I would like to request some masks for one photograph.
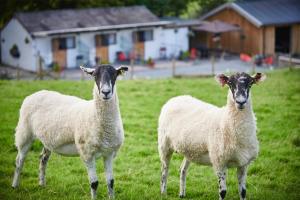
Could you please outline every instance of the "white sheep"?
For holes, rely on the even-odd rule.
[[[114,197],[113,184],[114,186],[113,171],[113,159],[123,142],[124,138],[123,126],[119,109],[119,105],[115,82],[118,76],[129,69],[122,66],[116,69],[109,65],[100,65],[94,69],[81,67],[84,72],[93,76],[95,80],[92,100],[84,100],[77,97],[65,95],[56,92],[43,90],[26,97],[21,107],[19,121],[16,129],[15,138],[15,144],[18,150],[18,154],[16,160],[16,167],[12,185],[14,188],[18,186],[20,175],[24,161],[32,143],[36,139],[40,140],[44,146],[41,156],[40,164],[39,181],[39,185],[45,185],[45,173],[47,162],[52,151],[67,156],[75,156],[79,155],[86,166],[91,187],[91,196],[95,200],[98,181],[96,172],[95,159],[100,156],[103,157],[105,169],[107,185],[110,197]]]
[[[161,194],[166,193],[166,188],[169,163],[174,151],[185,157],[181,166],[180,181],[180,197],[185,197],[185,189],[186,175],[188,167],[191,162],[204,165],[212,165],[215,172],[219,180],[219,198],[224,200],[226,193],[226,174],[227,168],[236,167],[239,185],[239,192],[241,200],[246,198],[246,176],[247,166],[257,157],[258,151],[258,143],[256,135],[256,120],[251,103],[251,98],[249,92],[252,84],[265,80],[265,75],[258,73],[252,77],[245,73],[238,73],[229,77],[222,74],[216,77],[223,87],[226,83],[229,87],[227,99],[227,106],[220,108],[204,102],[190,96],[181,96],[170,99],[163,107],[159,118],[158,135],[158,148],[161,161],[162,172],[161,183]]]

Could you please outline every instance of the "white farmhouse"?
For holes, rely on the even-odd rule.
[[[114,63],[119,59],[123,60],[132,57],[139,60],[156,59],[164,57],[178,56],[180,51],[187,51],[189,48],[189,26],[179,25],[170,20],[161,20],[152,13],[145,6],[132,6],[129,7],[95,8],[78,10],[72,9],[43,11],[35,12],[24,12],[16,13],[14,17],[8,22],[1,32],[1,59],[4,64],[13,66],[17,66],[30,71],[36,71],[39,66],[39,60],[42,59],[45,66],[51,66],[54,62],[63,68],[73,68],[77,67],[81,64],[92,66],[98,63]]]

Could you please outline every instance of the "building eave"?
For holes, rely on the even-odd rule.
[[[149,27],[154,26],[152,27],[158,26],[162,26],[170,24],[172,22],[166,21],[161,21],[157,22],[149,22],[145,23],[127,24],[115,25],[103,26],[93,27],[81,28],[77,28],[65,29],[57,30],[43,31],[33,32],[32,35],[36,37],[44,37],[54,35],[66,34],[75,33],[89,32],[113,30],[124,29],[131,29],[143,27]]]

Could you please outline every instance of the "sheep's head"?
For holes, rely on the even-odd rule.
[[[250,90],[252,85],[264,81],[266,77],[267,76],[261,73],[256,73],[255,75],[251,76],[248,74],[243,72],[241,73],[237,73],[228,77],[227,75],[221,74],[216,76],[216,80],[223,86],[228,85],[230,89],[232,94],[232,98],[235,103],[235,106],[240,110],[244,109],[244,108],[248,101],[249,93]]]
[[[114,87],[117,77],[122,74],[126,71],[128,71],[128,67],[124,66],[120,66],[119,68],[114,68],[113,66],[109,65],[100,65],[95,68],[87,68],[80,66],[81,69],[86,73],[94,77],[95,79],[96,84],[98,88],[100,97],[104,100],[108,100],[112,98],[114,91]]]

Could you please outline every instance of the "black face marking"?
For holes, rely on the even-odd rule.
[[[96,84],[100,93],[101,93],[101,86],[106,85],[104,84],[111,85],[111,91],[109,92],[113,93],[114,92],[113,90],[118,74],[118,72],[113,66],[109,65],[99,65],[101,66],[97,66],[93,74],[94,75]],[[104,93],[108,92],[109,91],[105,91]]]
[[[220,193],[221,198],[224,199],[226,195],[226,190],[222,190]]]
[[[98,186],[98,181],[93,182],[91,184],[91,188],[94,190],[96,190]]]
[[[234,99],[238,104],[243,105],[247,100],[249,96],[249,92],[252,85],[255,81],[251,76],[246,73],[242,72],[244,73],[239,73],[230,76],[227,83],[232,93]]]
[[[246,189],[242,188],[241,195],[242,198],[244,199],[246,196]]]
[[[114,185],[114,179],[111,179],[110,181],[110,185],[109,183],[111,189],[113,189]]]

